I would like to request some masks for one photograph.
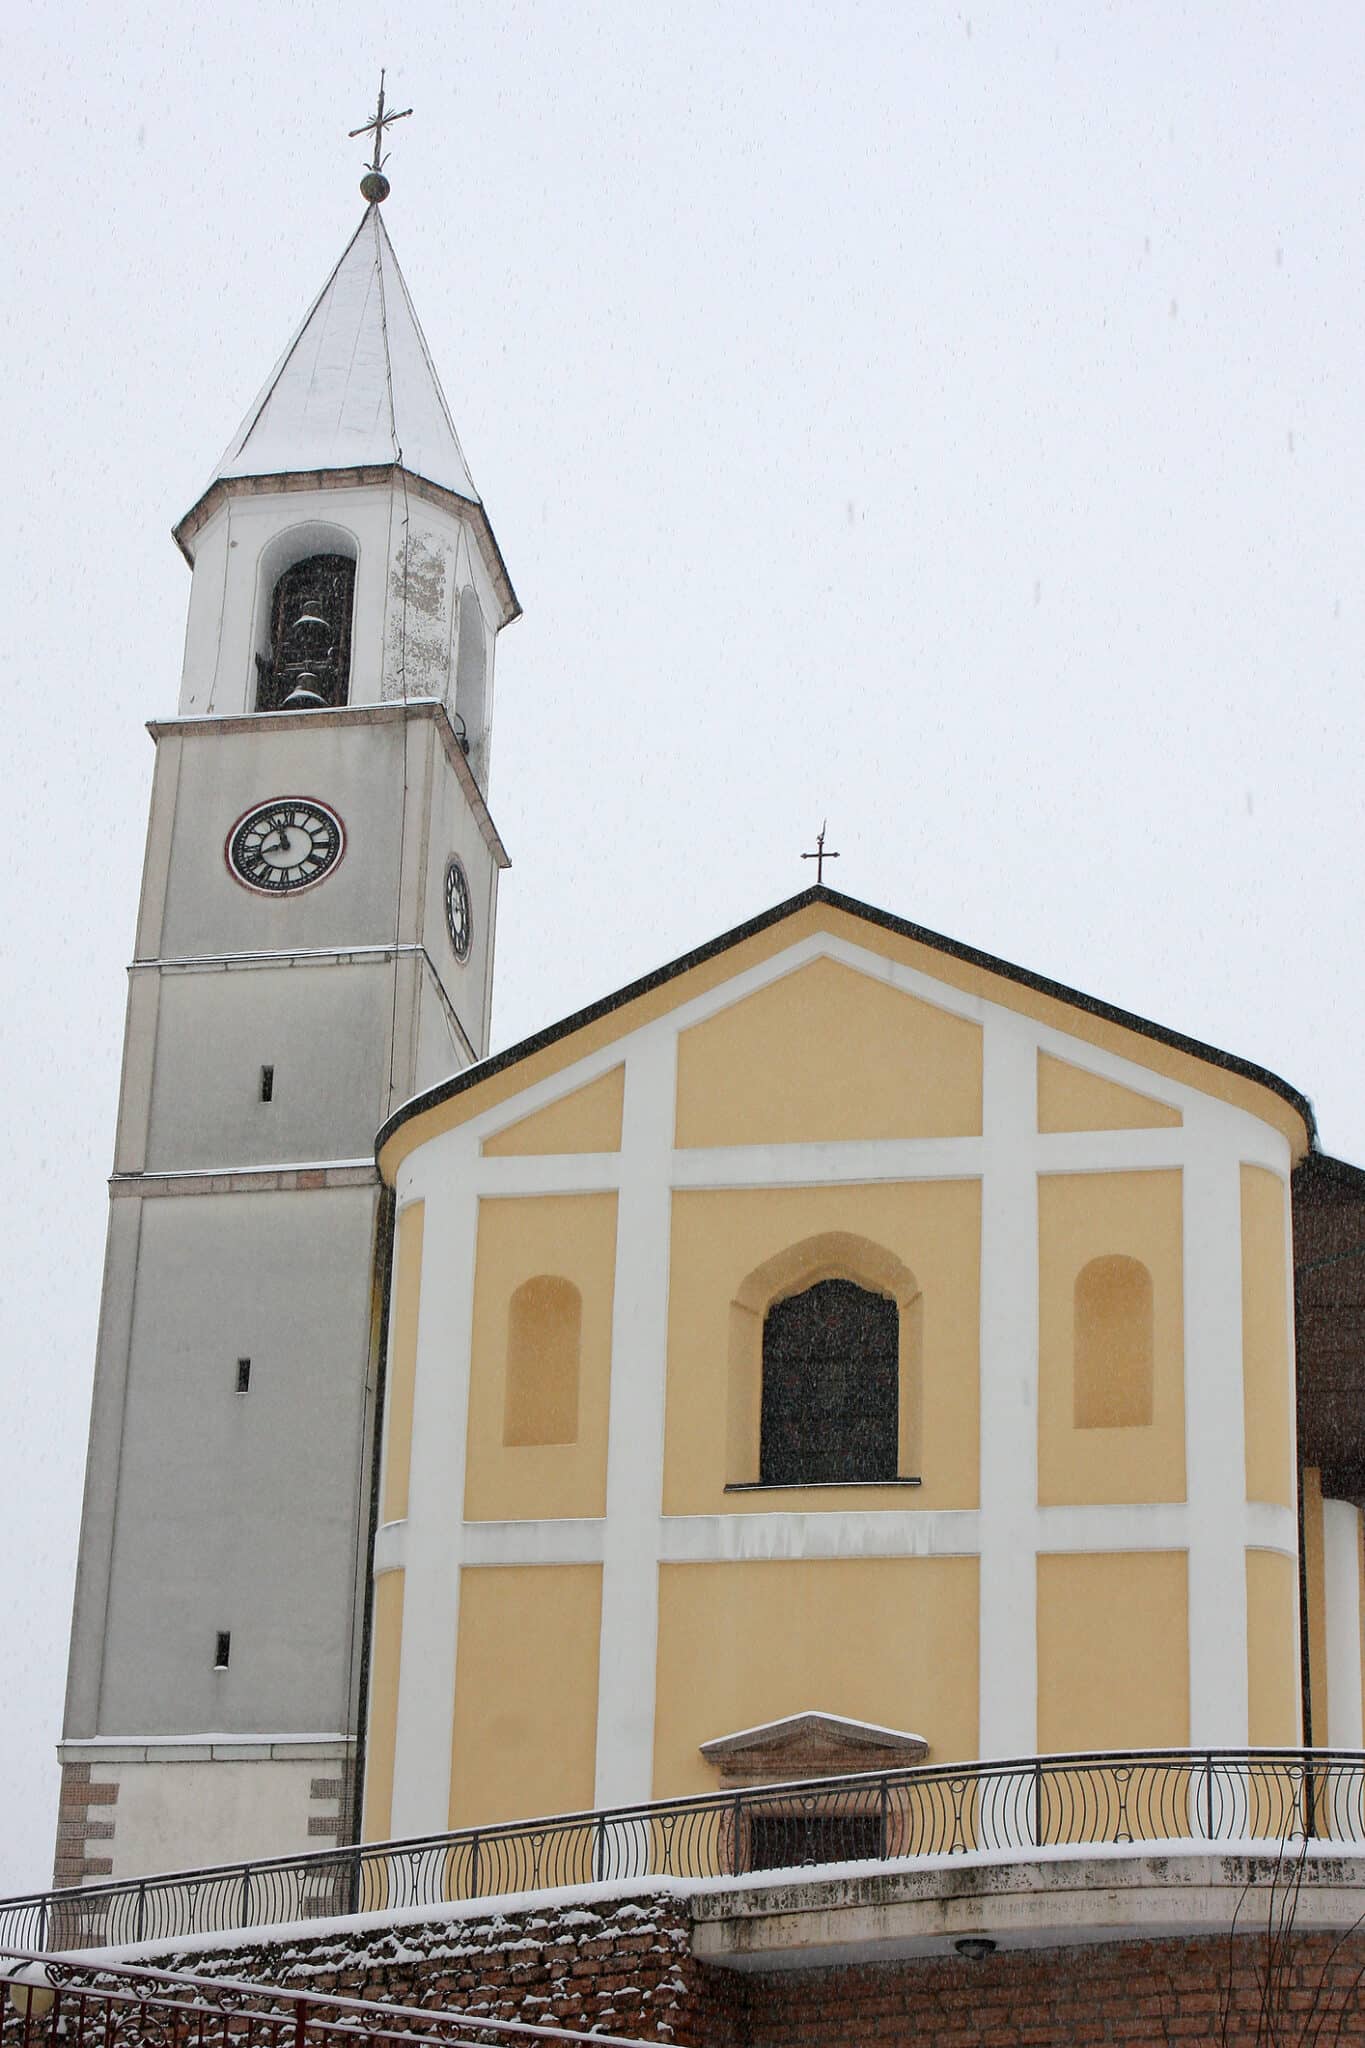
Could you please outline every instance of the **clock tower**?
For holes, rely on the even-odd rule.
[[[379,211],[388,189],[376,150],[359,227],[175,537],[193,575],[178,711],[151,724],[156,760],[127,1022],[63,1741],[57,1881],[70,1884],[327,1846],[350,1837],[362,1663],[377,1362],[388,1222],[372,1152],[374,1133],[399,1102],[486,1052],[497,881],[507,859],[487,806],[495,636],[519,610]]]

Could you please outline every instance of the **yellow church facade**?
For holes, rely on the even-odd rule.
[[[1302,1736],[1289,1176],[1313,1144],[1311,1109],[1275,1076],[818,888],[534,1040],[416,1098],[381,1133],[379,1162],[396,1204],[374,1571],[363,1828],[366,1840],[719,1789],[730,1753],[817,1715],[839,1755],[944,1761],[1125,1748],[1296,1744]],[[1361,1528],[1357,1509],[1305,1491],[1310,1617],[1331,1682],[1332,1742],[1361,1745]]]

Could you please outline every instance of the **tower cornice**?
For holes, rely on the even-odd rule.
[[[194,716],[149,721],[146,728],[153,738],[198,736],[206,732],[242,734],[397,724],[417,717],[433,720],[446,755],[467,800],[483,841],[499,869],[510,868],[511,862],[444,704],[434,699],[416,698],[377,704],[301,710]]]
[[[455,514],[466,524],[477,543],[500,603],[499,630],[519,617],[522,611],[483,504],[444,488],[398,463],[353,468],[290,472],[216,479],[172,529],[172,536],[189,566],[194,567],[194,540],[220,506],[230,499],[390,486]]]

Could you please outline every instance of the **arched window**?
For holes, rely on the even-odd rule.
[[[1152,1277],[1145,1264],[1127,1256],[1113,1255],[1092,1259],[1077,1275],[1074,1291],[1074,1427],[1079,1428],[1147,1426],[1153,1421],[1154,1348]]]
[[[580,1291],[566,1279],[542,1274],[524,1282],[512,1295],[509,1312],[503,1442],[508,1446],[568,1444],[577,1441],[582,1305]]]
[[[760,1454],[760,1483],[782,1485],[861,1482],[896,1479],[898,1471],[899,1405],[899,1316],[896,1301],[844,1279],[823,1280],[769,1307],[763,1325]]]
[[[256,709],[264,711],[344,706],[348,697],[355,562],[340,554],[317,554],[292,564],[278,577],[270,601],[270,656],[256,655],[258,679]]]

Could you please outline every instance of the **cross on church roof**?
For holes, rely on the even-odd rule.
[[[390,183],[383,174],[383,164],[387,159],[382,150],[385,129],[400,119],[407,118],[412,112],[411,108],[395,113],[385,113],[384,72],[381,68],[381,80],[376,111],[369,121],[349,133],[351,139],[373,132],[374,140],[373,155],[361,184],[362,195],[371,203],[379,203],[389,194]]]
[[[817,886],[823,882],[823,862],[827,859],[834,859],[840,857],[838,851],[825,851],[825,841],[827,826],[827,820],[823,822],[817,838],[817,849],[813,852],[803,852],[800,858],[804,860],[813,858],[817,860]]]

